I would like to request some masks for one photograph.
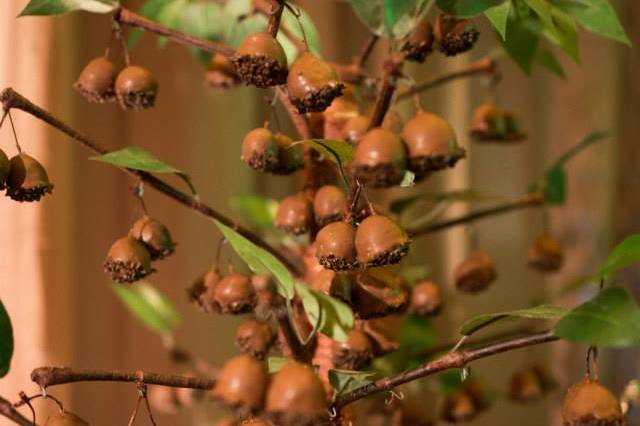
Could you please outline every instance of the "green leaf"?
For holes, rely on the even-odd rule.
[[[516,318],[537,319],[546,320],[559,318],[567,312],[564,308],[551,305],[541,305],[532,308],[494,313],[480,315],[465,322],[460,329],[460,335],[469,336],[481,329],[489,325],[506,318]]]
[[[5,376],[9,371],[14,349],[14,345],[13,330],[10,318],[1,300],[0,303],[0,378]]]
[[[384,18],[385,24],[389,33],[397,37],[402,37],[411,31],[418,7],[425,1],[423,0],[384,0]]]
[[[73,11],[82,10],[94,13],[108,13],[114,11],[119,5],[119,0],[31,0],[20,13],[18,16],[40,16],[61,14]]]
[[[384,17],[384,7],[383,0],[345,0],[350,4],[356,14],[360,19],[369,29],[373,33],[381,36],[385,34],[386,27]]]
[[[551,17],[551,23],[543,22],[543,33],[548,40],[559,47],[570,57],[576,62],[580,62],[579,41],[579,36],[577,26],[574,18],[557,8],[553,7],[550,9]]]
[[[273,255],[255,244],[234,230],[214,219],[212,219],[236,252],[247,264],[252,271],[256,274],[271,274],[276,280],[278,284],[278,292],[284,297],[290,300],[294,295],[294,281],[291,272]]]
[[[286,358],[282,357],[268,357],[267,360],[268,371],[270,374],[274,374],[278,372],[284,365],[288,360]]]
[[[347,393],[373,382],[372,377],[377,374],[374,372],[330,369],[328,373],[329,381],[333,388],[335,393],[334,396],[341,395],[339,394]]]
[[[594,278],[597,279],[610,275],[633,264],[640,263],[640,234],[635,234],[628,237],[614,248],[610,253],[606,259],[600,270]]]
[[[330,160],[337,164],[344,181],[348,186],[348,179],[344,167],[348,163],[353,159],[354,151],[354,147],[345,141],[326,139],[309,139],[309,140],[296,141],[294,145],[300,144],[304,144],[309,146]]]
[[[335,298],[313,289],[301,283],[296,283],[296,291],[302,300],[305,310],[311,321],[319,331],[337,341],[343,342],[347,340],[347,335],[353,327],[354,321],[353,312],[349,306]]]
[[[507,36],[507,25],[509,17],[511,10],[511,0],[508,0],[503,3],[489,8],[484,11],[485,16],[486,16],[502,39],[502,40],[506,40]]]
[[[593,299],[579,306],[568,313],[559,321],[555,328],[556,335],[567,340],[592,345],[611,347],[627,347],[640,345],[640,308],[634,298],[622,288],[616,287],[611,287],[604,290]]]
[[[112,284],[112,288],[115,293],[133,315],[149,328],[158,333],[164,335],[170,334],[180,322],[180,314],[168,298],[148,283],[141,282],[133,285]]]
[[[241,214],[251,227],[260,230],[265,230],[272,229],[276,215],[278,206],[278,201],[276,200],[254,195],[236,195],[231,198],[230,202],[231,208]]]
[[[608,0],[590,0],[586,2],[579,2],[566,0],[562,1],[557,0],[558,7],[573,17],[586,29],[597,34],[614,40],[630,46],[631,43],[614,9]]]
[[[540,30],[539,23],[530,16],[523,13],[513,13],[509,15],[506,32],[510,36],[505,40],[500,40],[505,50],[527,75],[531,73],[531,67],[535,58],[540,38]]]
[[[547,171],[545,178],[546,182],[544,188],[544,197],[546,202],[557,205],[563,204],[566,200],[566,173],[562,167],[554,167]]]
[[[536,61],[553,73],[562,78],[566,78],[566,75],[562,66],[556,57],[553,52],[545,49],[538,49],[535,56]]]
[[[437,6],[444,12],[450,15],[461,17],[473,17],[481,14],[488,9],[500,4],[504,2],[504,0],[436,0]]]
[[[298,22],[298,18],[288,9],[285,9],[282,18],[282,27],[288,31],[286,32],[301,41],[305,37],[310,52],[318,57],[322,58],[322,50],[319,32],[309,14],[303,10],[300,9],[301,14]],[[292,63],[295,58],[301,53],[296,50],[295,52],[287,52],[287,56],[289,63]],[[279,33],[279,41],[281,36],[289,39],[288,35],[285,37],[284,32]],[[300,27],[301,24],[304,29],[304,37]]]
[[[412,354],[419,354],[423,353],[433,345],[436,339],[435,329],[431,321],[428,319],[418,315],[409,315],[404,318],[401,326],[399,336],[400,347]]]
[[[317,332],[321,326],[324,314],[322,307],[318,299],[309,287],[303,283],[296,282],[295,285],[296,292],[303,304],[304,310],[313,327],[312,331],[309,338]]]
[[[157,18],[160,12],[166,5],[175,0],[147,0],[144,4],[140,9],[138,13],[143,16],[153,21],[157,21]],[[142,30],[138,29],[133,29],[130,33],[128,41],[128,45],[129,49],[133,49],[136,44],[139,40],[142,34]]]

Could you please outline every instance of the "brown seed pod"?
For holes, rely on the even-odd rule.
[[[5,189],[6,185],[6,181],[8,176],[10,167],[10,163],[9,159],[3,150],[0,149],[0,190]]]
[[[225,363],[219,375],[215,385],[212,391],[212,396],[228,408],[235,410],[238,414],[243,416],[251,413],[255,413],[262,410],[269,380],[269,376],[265,363],[257,360],[248,355],[239,355],[233,357]]]
[[[519,130],[519,125],[517,119],[512,113],[497,107],[491,102],[485,102],[474,111],[471,123],[470,134],[473,140],[477,142],[518,142],[525,139],[526,135]]]
[[[81,72],[74,86],[88,101],[101,103],[115,100],[115,91],[114,84],[117,72],[114,64],[105,57],[98,57],[89,62]]]
[[[358,265],[356,257],[356,248],[355,244],[356,232],[355,228],[349,223],[341,221],[331,223],[322,228],[318,233],[316,237],[316,255],[319,261],[325,268],[338,271],[355,269]]]
[[[273,310],[281,306],[281,301],[277,291],[277,286],[272,277],[267,274],[259,274],[251,276],[251,282],[257,296],[257,303],[254,312],[257,318],[261,320],[267,320],[273,316]]]
[[[311,202],[307,196],[303,193],[299,193],[283,199],[278,208],[275,223],[276,227],[289,233],[296,235],[300,235],[309,232],[313,226],[314,221],[313,214],[313,207]]]
[[[258,87],[263,88],[284,84],[287,78],[287,58],[284,50],[278,41],[267,32],[258,32],[248,35],[238,48],[234,56],[231,60],[240,79],[248,85],[254,85]]]
[[[256,293],[249,277],[244,275],[232,272],[223,278],[215,285],[214,292],[214,306],[216,311],[223,314],[241,314],[251,312],[256,305],[257,301]]]
[[[338,81],[338,77],[336,72],[331,65],[326,62],[321,60],[312,54],[307,52],[301,55],[291,66],[287,79],[287,87],[290,100],[296,107],[299,113],[316,112],[321,112],[328,108],[334,99],[342,95],[345,86]]]
[[[145,215],[136,221],[129,232],[129,235],[144,243],[150,254],[152,260],[157,260],[168,256],[174,252],[175,244],[172,239],[167,227],[160,222]]]
[[[367,335],[372,343],[375,357],[382,356],[391,352],[396,351],[399,347],[399,335],[404,317],[401,315],[389,315],[387,316],[363,321],[363,330]]]
[[[16,201],[23,202],[28,202],[39,201],[43,196],[52,192],[54,186],[50,182],[45,168],[36,160],[23,152],[11,158],[9,165],[9,170],[6,178],[7,196]]]
[[[443,306],[443,302],[440,288],[432,281],[425,280],[418,283],[412,288],[410,304],[408,309],[410,313],[423,316],[433,316],[438,314],[441,310]]]
[[[275,339],[275,335],[270,327],[267,323],[251,319],[241,324],[236,330],[235,343],[240,352],[248,354],[258,359],[264,359]]]
[[[208,87],[216,89],[226,89],[234,87],[239,84],[240,80],[229,57],[217,53],[213,54],[205,72],[205,82]]]
[[[381,128],[377,128],[367,132],[358,143],[355,150],[351,167],[354,174],[364,185],[377,188],[386,188],[399,184],[403,179],[406,169],[406,150],[404,145],[399,137],[390,131]]]
[[[457,143],[454,131],[447,121],[435,114],[423,112],[413,117],[404,127],[402,136],[408,150],[408,168],[420,178],[427,176],[432,172],[455,166],[458,161],[465,157],[466,153]]]
[[[541,272],[556,272],[561,268],[564,262],[564,256],[562,248],[558,242],[553,237],[545,234],[535,241],[528,251],[528,262],[529,266]]]
[[[402,47],[402,50],[405,54],[407,59],[414,62],[423,63],[426,59],[433,51],[434,37],[433,28],[429,21],[424,19],[418,23],[413,30],[407,37]]]
[[[474,25],[469,19],[458,19],[441,13],[436,19],[434,30],[434,35],[436,44],[441,52],[448,56],[454,56],[458,54],[466,52],[472,49],[479,37],[479,32]]]
[[[355,241],[358,262],[365,267],[375,267],[394,264],[400,262],[401,258],[408,253],[410,243],[410,239],[403,229],[395,222],[386,216],[374,214],[368,217],[361,222],[356,232]]]
[[[461,391],[457,391],[450,395],[446,398],[441,409],[441,419],[450,423],[461,423],[470,421],[477,415],[477,411],[471,396],[465,392]]]
[[[274,173],[278,171],[280,167],[280,148],[273,133],[268,128],[257,128],[247,133],[242,142],[242,149],[241,160],[255,170]]]
[[[373,347],[371,342],[367,335],[362,330],[352,329],[349,333],[345,342],[334,341],[333,348],[333,361],[335,368],[351,370],[360,370],[364,368],[369,364],[373,357]]]
[[[89,423],[76,415],[70,412],[66,411],[60,411],[50,416],[45,423],[45,426],[89,426]]]
[[[261,418],[254,417],[254,418],[247,419],[243,421],[238,425],[240,426],[277,426],[275,425],[269,421]]]
[[[273,377],[267,393],[265,408],[268,418],[279,426],[316,426],[323,425],[328,419],[328,408],[327,397],[323,384],[312,368],[308,365],[289,360]]]
[[[313,204],[314,217],[317,225],[322,227],[330,223],[342,220],[344,213],[346,201],[346,195],[340,188],[334,185],[323,185],[315,194]]]
[[[175,388],[160,386],[149,386],[147,394],[148,400],[153,410],[165,414],[175,414],[178,410],[181,407],[176,394]]]
[[[220,281],[221,277],[217,268],[218,267],[213,267],[196,280],[192,286],[187,291],[190,301],[197,303],[204,312],[209,313],[216,312],[215,302],[214,298],[216,285]]]
[[[294,143],[293,139],[281,133],[276,133],[274,137],[279,147],[279,166],[273,173],[281,175],[288,175],[302,168],[304,165],[303,149],[302,145],[293,145]]]
[[[345,140],[353,144],[357,143],[367,132],[371,119],[363,115],[357,115],[352,117],[346,121],[343,127],[343,135]]]
[[[563,403],[562,412],[563,421],[564,426],[623,426],[625,421],[620,404],[616,397],[606,388],[600,384],[598,380],[593,380],[586,376],[584,379],[573,385],[568,390]]]
[[[115,241],[109,250],[104,265],[104,272],[114,281],[121,283],[131,283],[143,279],[154,271],[151,267],[151,260],[149,252],[143,243],[130,236],[126,236]]]
[[[372,271],[357,274],[356,279],[352,287],[350,304],[356,317],[363,319],[378,318],[397,313],[405,312],[409,299],[409,295],[406,287],[396,280],[393,283],[390,279],[377,275]]]
[[[311,287],[316,290],[346,302],[350,299],[351,287],[351,281],[346,274],[342,274],[328,269],[324,269],[316,274],[310,284]]]
[[[158,90],[158,83],[150,70],[140,66],[126,66],[118,75],[116,79],[115,86],[116,95],[121,107],[125,110],[133,109],[134,110],[148,109],[154,106]]]
[[[459,291],[467,293],[478,293],[488,288],[491,283],[497,278],[497,274],[493,260],[486,254],[482,252],[476,252],[471,254],[454,269],[454,281]]]
[[[342,96],[334,99],[330,106],[322,113],[322,133],[325,139],[345,139],[343,128],[348,120],[358,115],[359,111],[359,104],[355,96],[354,90],[352,86],[346,86]]]
[[[228,416],[216,421],[215,426],[238,426],[240,425],[240,421],[237,417]]]
[[[508,394],[510,399],[517,402],[529,402],[538,400],[555,387],[557,384],[545,367],[539,364],[535,364],[515,372],[511,377]]]

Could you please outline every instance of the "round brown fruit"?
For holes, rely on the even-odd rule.
[[[406,169],[406,149],[400,138],[392,132],[381,128],[376,128],[367,132],[360,140],[356,146],[354,154],[354,158],[351,164],[351,168],[356,178],[365,185],[376,188],[386,188],[399,184],[403,179]]]
[[[208,87],[219,89],[226,89],[234,87],[241,81],[235,71],[235,70],[230,58],[226,56],[217,53],[213,54],[205,72],[205,82]]]
[[[81,72],[74,86],[88,101],[101,103],[115,100],[115,90],[114,85],[117,73],[115,65],[105,57],[98,57],[89,62]]]
[[[325,268],[338,271],[355,269],[358,265],[355,242],[356,236],[356,231],[350,223],[341,221],[331,223],[322,228],[318,233],[316,237],[316,255],[319,261]]]
[[[254,85],[258,87],[263,88],[284,84],[287,78],[287,60],[285,52],[283,48],[277,40],[267,32],[257,32],[248,35],[240,45],[231,60],[240,79],[248,85]]]
[[[324,185],[315,194],[313,202],[314,217],[317,225],[320,227],[324,226],[330,223],[342,220],[344,213],[346,201],[345,193],[338,187],[333,185]]]
[[[235,343],[237,348],[243,353],[248,354],[257,359],[264,359],[267,353],[274,342],[275,336],[271,328],[267,323],[251,319],[241,324],[236,330]]]
[[[460,264],[454,269],[454,281],[459,291],[467,293],[478,293],[488,288],[497,277],[495,266],[493,260],[486,254],[482,252],[475,252],[470,255]]]
[[[151,258],[149,252],[143,243],[130,236],[126,236],[115,241],[109,250],[104,265],[104,271],[112,280],[121,283],[131,283],[143,279],[154,271],[151,267]]]
[[[290,100],[296,107],[299,113],[316,112],[321,112],[328,108],[334,99],[342,95],[345,86],[338,81],[338,77],[336,72],[331,65],[326,62],[321,60],[312,54],[307,52],[301,55],[292,65],[287,78],[287,87]]]
[[[342,130],[345,140],[350,143],[355,144],[366,134],[371,120],[367,117],[363,115],[356,115],[356,116],[349,118],[345,123]]]
[[[562,266],[564,262],[564,254],[561,246],[552,236],[544,234],[528,249],[528,262],[529,266],[543,273],[554,272],[558,271]]]
[[[144,243],[150,254],[152,260],[157,260],[168,256],[174,252],[175,244],[172,239],[167,227],[160,222],[145,215],[136,221],[130,230],[129,235]]]
[[[333,363],[337,369],[356,370],[360,370],[364,368],[369,364],[373,357],[373,347],[371,342],[367,335],[362,330],[353,329],[348,333],[346,342],[334,341],[333,348]]]
[[[407,59],[414,62],[423,63],[426,59],[433,51],[434,37],[433,28],[429,21],[425,19],[419,22],[418,22],[412,32],[407,36],[401,50],[405,53]]]
[[[571,386],[567,392],[563,403],[562,412],[563,421],[564,426],[623,426],[625,421],[620,404],[616,397],[596,380],[592,380],[586,377],[583,380]]]
[[[32,157],[24,153],[20,153],[12,158],[9,163],[9,169],[6,178],[7,196],[16,201],[23,202],[28,202],[39,201],[43,196],[52,192],[53,186],[49,180],[48,175],[44,167],[36,160]]]
[[[10,163],[9,159],[5,153],[1,148],[0,151],[0,190],[5,189],[6,185],[6,181],[9,174],[10,167]]]
[[[215,296],[215,288],[221,277],[217,268],[218,267],[212,267],[207,272],[197,279],[187,291],[190,300],[198,304],[203,311],[207,313],[212,313],[216,311],[214,296]]]
[[[287,197],[283,199],[278,208],[275,223],[276,227],[289,233],[296,235],[300,235],[309,232],[313,226],[314,221],[313,214],[313,207],[311,202],[307,196],[303,193],[299,193],[292,196]]]
[[[521,132],[516,117],[511,113],[495,106],[492,102],[485,102],[474,111],[471,123],[470,135],[475,142],[518,142],[524,140],[526,135]]]
[[[424,316],[433,316],[438,314],[441,310],[443,306],[442,294],[440,288],[432,281],[425,280],[418,283],[412,288],[410,302],[408,310],[412,314]]]
[[[280,164],[280,149],[275,137],[269,129],[265,128],[257,128],[247,133],[242,142],[242,149],[241,160],[254,169],[260,171],[273,173],[279,170]]]
[[[269,380],[268,372],[265,363],[255,359],[248,355],[239,355],[232,358],[225,363],[218,377],[212,392],[213,397],[227,407],[242,415],[252,414],[262,410],[264,404],[264,400]]]
[[[89,423],[78,416],[70,412],[66,411],[60,411],[50,416],[45,423],[45,426],[89,426]]]
[[[215,286],[214,291],[214,306],[216,311],[223,314],[241,314],[251,312],[256,305],[257,301],[256,293],[249,277],[238,273],[230,273],[219,281]]]
[[[469,19],[458,19],[441,13],[436,19],[434,31],[435,42],[441,52],[448,56],[454,56],[471,50],[479,38],[479,32]]]
[[[158,83],[150,70],[140,66],[128,66],[118,73],[115,83],[115,89],[117,98],[122,108],[126,110],[132,109],[135,110],[147,109],[154,106],[158,90]]]
[[[556,383],[545,367],[539,364],[534,364],[514,373],[511,377],[508,395],[513,400],[517,402],[528,402],[535,401],[543,397],[545,394],[556,386]]]
[[[394,264],[399,262],[408,252],[410,243],[410,239],[404,230],[394,220],[382,215],[372,215],[363,220],[357,228],[355,239],[355,244],[358,262],[365,267],[375,267]]]

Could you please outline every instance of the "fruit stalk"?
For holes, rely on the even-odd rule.
[[[282,15],[285,7],[284,0],[273,0],[273,9],[269,13],[269,18],[267,30],[274,38],[277,36],[280,26]]]
[[[12,421],[16,424],[22,426],[33,426],[32,421],[25,417],[15,409],[12,403],[1,397],[0,398],[0,415],[1,415]]]

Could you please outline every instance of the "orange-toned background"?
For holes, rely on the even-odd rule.
[[[584,34],[582,66],[565,63],[569,78],[565,82],[539,69],[530,80],[511,64],[505,64],[500,100],[520,113],[530,139],[514,147],[470,146],[464,131],[472,109],[487,93],[481,81],[460,81],[432,92],[423,98],[424,105],[446,116],[458,130],[463,145],[470,149],[470,160],[426,184],[427,189],[472,187],[507,196],[518,196],[552,158],[592,130],[606,128],[619,130],[616,139],[600,144],[571,162],[568,205],[549,210],[554,231],[567,248],[567,264],[561,273],[548,281],[529,271],[524,263],[525,248],[541,230],[541,213],[529,211],[483,221],[477,225],[481,247],[496,257],[501,278],[488,293],[473,298],[450,295],[448,317],[437,321],[438,334],[444,341],[453,337],[459,322],[476,313],[528,306],[548,289],[592,270],[612,243],[640,228],[638,185],[637,113],[640,102],[637,52]],[[111,293],[100,266],[111,241],[125,233],[136,212],[129,188],[132,182],[116,169],[86,160],[89,154],[58,133],[18,111],[13,115],[22,147],[43,162],[56,186],[54,195],[37,204],[20,204],[0,199],[0,296],[13,319],[17,347],[10,374],[0,381],[0,395],[13,400],[19,390],[35,391],[28,374],[36,366],[53,364],[87,368],[172,371],[160,340],[133,320]],[[0,88],[11,86],[112,149],[133,145],[142,146],[193,175],[203,199],[229,213],[228,199],[231,194],[261,191],[274,198],[293,191],[292,180],[264,177],[248,170],[239,160],[239,143],[244,132],[263,121],[262,102],[259,91],[245,88],[226,93],[212,93],[202,87],[202,70],[183,47],[170,46],[158,52],[153,36],[145,35],[133,54],[134,61],[153,69],[162,85],[156,109],[138,113],[124,113],[115,106],[87,104],[70,86],[85,62],[102,53],[108,38],[109,18],[82,13],[53,18],[15,18],[27,0],[0,1]],[[152,214],[169,225],[179,245],[177,253],[160,264],[152,282],[172,297],[183,313],[183,324],[177,334],[179,343],[218,364],[233,353],[232,336],[236,319],[203,316],[186,301],[184,288],[209,264],[219,236],[210,222],[149,190],[146,198]],[[53,392],[94,425],[125,424],[135,400],[135,386],[122,384],[76,384],[57,388]],[[511,371],[531,360],[548,359],[564,385],[580,376],[583,348],[558,343],[552,347],[530,349],[475,364],[473,370],[503,390]],[[356,53],[367,34],[344,4],[334,1],[302,1],[317,21],[328,59],[346,61]],[[421,239],[413,258],[428,261],[442,285],[451,288],[450,270],[469,247],[463,227]],[[508,425],[516,418],[521,426],[556,424],[561,391],[539,404],[521,407],[502,401],[473,425]],[[606,383],[616,390],[640,371],[637,352],[605,352],[603,366]],[[172,418],[160,417],[160,424],[210,425],[213,408],[209,402]],[[631,1],[618,5],[633,40],[639,44],[640,8]],[[472,60],[467,57],[411,68],[417,80]],[[0,147],[11,155],[15,151],[8,125],[0,133]],[[494,43],[487,29],[476,56]],[[384,53],[384,46],[378,48],[371,65],[375,72]],[[405,116],[411,113],[409,105],[400,109]],[[630,273],[624,279],[629,282],[638,277]],[[43,413],[49,405],[37,402]],[[462,213],[463,205],[450,210]]]

